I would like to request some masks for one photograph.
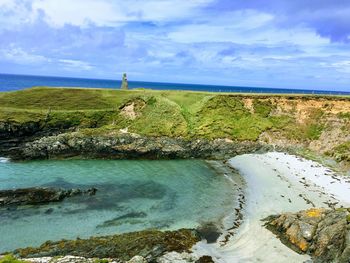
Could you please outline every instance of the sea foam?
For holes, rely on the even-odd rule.
[[[4,157],[0,157],[0,163],[7,163],[11,160],[9,159]]]

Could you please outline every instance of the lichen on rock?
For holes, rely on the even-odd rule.
[[[347,220],[350,214],[350,209],[340,209],[330,210],[313,208],[308,210],[297,212],[299,213],[287,213],[266,218],[265,226],[279,237],[284,244],[299,253],[305,253],[310,254],[313,258],[315,263],[324,263],[328,262],[339,263],[350,263],[350,222]]]

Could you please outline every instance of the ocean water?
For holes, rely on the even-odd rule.
[[[210,222],[219,222],[232,211],[233,198],[235,194],[230,179],[219,175],[204,161],[198,160],[65,160],[56,161],[34,161],[17,163],[7,162],[0,162],[0,189],[6,189],[32,187],[38,187],[83,188],[97,187],[98,191],[95,196],[80,196],[68,198],[61,202],[35,206],[20,206],[9,209],[0,208],[0,252],[9,251],[21,247],[36,246],[48,240],[73,239],[78,237],[85,238],[91,236],[106,235],[155,228],[164,230],[168,229],[189,228]]]
[[[119,89],[121,85],[121,80],[115,80],[94,79],[76,78],[57,77],[35,76],[0,74],[0,91],[7,91],[18,90],[35,86],[62,87],[74,87],[97,88],[106,88]],[[159,90],[186,90],[199,91],[222,92],[260,93],[281,93],[294,94],[292,93],[301,94],[325,94],[346,95],[350,95],[350,92],[329,91],[297,89],[282,89],[272,88],[250,87],[210,85],[187,84],[171,83],[146,82],[144,81],[129,81],[129,88],[147,88]]]

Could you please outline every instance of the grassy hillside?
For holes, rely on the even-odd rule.
[[[210,93],[206,92],[164,91],[148,90],[144,89],[127,91],[104,89],[53,88],[38,87],[20,91],[0,93],[0,122],[7,123],[21,124],[35,122],[40,124],[43,129],[54,128],[78,128],[82,133],[97,134],[114,134],[121,130],[149,136],[163,136],[191,138],[225,138],[233,140],[262,140],[272,143],[278,141],[301,142],[326,141],[319,137],[335,137],[337,141],[330,146],[324,147],[323,151],[335,156],[340,151],[344,154],[348,153],[349,143],[350,117],[350,97],[331,97],[296,95],[267,95]]]

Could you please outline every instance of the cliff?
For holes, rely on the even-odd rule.
[[[138,90],[77,89],[71,88],[46,88],[42,87],[13,92],[0,92],[0,155],[7,156],[17,159],[68,157],[84,154],[94,157],[122,158],[126,157],[145,158],[185,158],[190,157],[221,158],[227,155],[268,149],[272,147],[307,150],[330,157],[345,165],[349,164],[350,148],[350,97],[292,95],[229,94],[201,92]]]

